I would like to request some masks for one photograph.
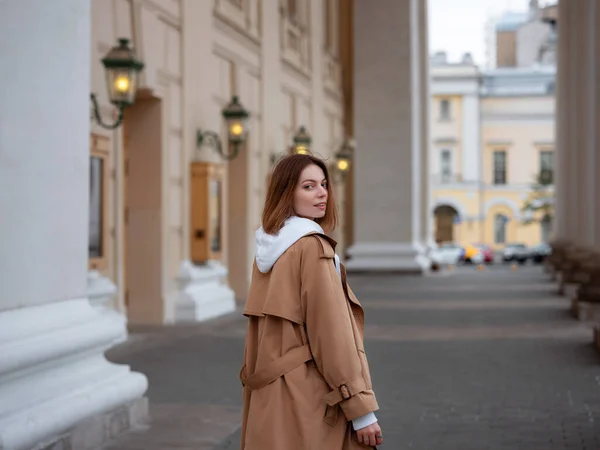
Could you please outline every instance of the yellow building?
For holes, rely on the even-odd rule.
[[[439,241],[454,241],[464,244],[481,242],[500,250],[508,242],[520,242],[533,245],[549,239],[551,218],[523,211],[524,202],[530,197],[536,177],[543,171],[551,176],[554,166],[554,88],[555,68],[551,65],[544,66],[504,68],[481,72],[467,55],[460,63],[454,64],[446,62],[443,54],[438,54],[432,59],[431,162],[433,208],[435,219],[435,239]],[[554,189],[548,186],[549,193]]]
[[[434,238],[439,241],[456,241],[463,244],[480,242],[500,250],[508,242],[519,242],[530,245],[549,241],[552,218],[548,212],[553,206],[535,212],[524,210],[525,202],[532,199],[532,187],[542,172],[547,179],[543,191],[551,199],[553,195],[555,106],[554,90],[556,71],[556,6],[540,7],[537,1],[531,1],[527,13],[506,12],[488,31],[488,50],[495,55],[495,69],[480,71],[467,53],[459,63],[448,63],[445,53],[440,52],[431,58],[431,165],[433,206],[435,227]]]

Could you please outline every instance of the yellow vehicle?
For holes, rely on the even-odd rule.
[[[468,244],[463,247],[464,249],[463,261],[467,263],[471,263],[480,264],[483,260],[483,256],[480,249],[472,245]]]

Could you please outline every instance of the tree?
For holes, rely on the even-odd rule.
[[[530,192],[521,209],[525,216],[521,223],[526,225],[534,223],[540,223],[546,221],[552,222],[555,214],[554,209],[554,183],[552,170],[544,169],[536,176]]]

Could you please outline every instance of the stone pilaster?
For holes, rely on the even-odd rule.
[[[428,108],[427,88],[422,84],[427,82],[427,74],[426,7],[425,0],[380,0],[376,8],[368,2],[357,0],[355,4],[354,24],[355,36],[354,71],[355,116],[354,127],[357,144],[354,173],[355,229],[354,243],[348,252],[350,259],[347,263],[348,270],[423,272],[430,265],[424,254],[424,241],[427,225],[424,221],[429,208],[424,166],[426,164]]]

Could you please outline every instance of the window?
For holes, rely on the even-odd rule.
[[[88,251],[89,265],[90,269],[102,269],[106,267],[107,259],[106,251],[107,231],[107,204],[108,156],[108,139],[104,137],[93,135],[91,139],[90,164],[89,168],[90,172],[89,199],[89,218]]]
[[[217,179],[210,180],[210,225],[212,229],[211,234],[212,238],[210,243],[212,252],[217,253],[221,252],[222,246],[222,184],[221,180]]]
[[[444,148],[441,152],[440,158],[441,157],[440,163],[441,171],[441,181],[444,183],[450,182],[452,174],[452,155],[450,150]]]
[[[493,156],[493,184],[506,184],[506,151],[502,150],[500,151],[494,151]]]
[[[298,21],[298,17],[297,0],[287,0],[287,11],[288,17],[292,22],[296,22]]]
[[[541,226],[541,241],[545,243],[548,243],[550,239],[552,230],[552,220],[551,216],[547,215],[545,215],[542,219],[540,224]]]
[[[540,151],[540,180],[541,184],[553,184],[554,162],[554,151]]]
[[[440,101],[440,108],[439,112],[440,120],[449,120],[450,118],[450,104],[449,100],[445,99],[444,99]]]
[[[506,241],[506,225],[508,221],[508,217],[502,214],[496,214],[494,218],[494,242],[497,244],[504,244]]]

